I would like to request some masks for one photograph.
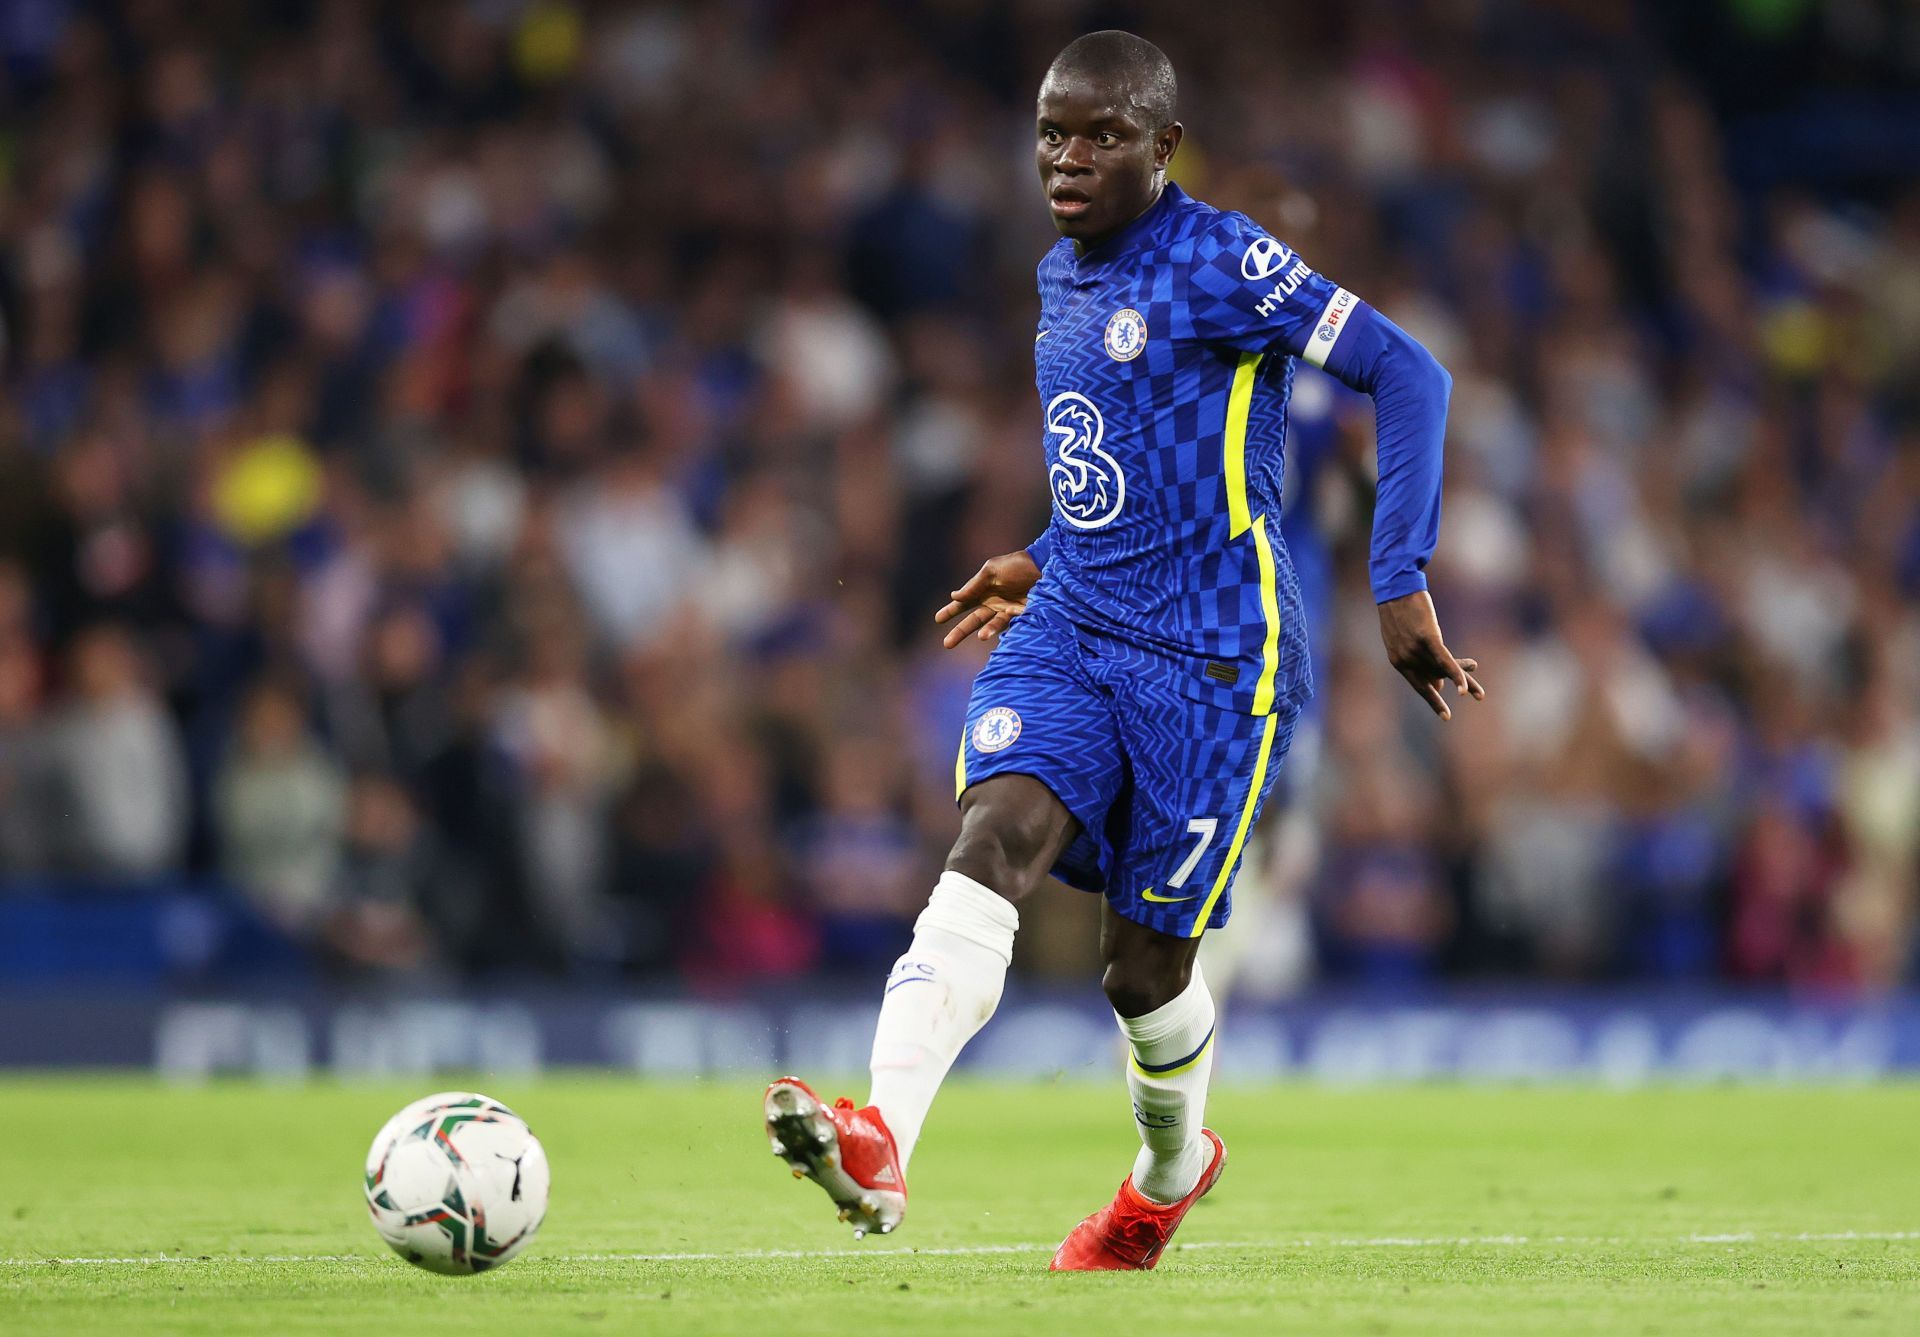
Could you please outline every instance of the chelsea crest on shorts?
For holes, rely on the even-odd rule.
[[[1020,736],[1022,724],[1019,714],[1010,707],[995,707],[985,712],[976,722],[971,733],[975,750],[983,754],[997,753],[1012,745]]]

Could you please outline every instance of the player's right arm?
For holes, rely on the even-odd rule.
[[[1451,718],[1443,687],[1451,684],[1458,695],[1484,699],[1474,660],[1455,657],[1444,644],[1423,571],[1437,543],[1445,424],[1451,378],[1426,348],[1359,298],[1313,271],[1296,253],[1240,214],[1222,214],[1198,237],[1186,272],[1186,311],[1196,337],[1250,353],[1287,353],[1317,365],[1375,402],[1378,476],[1370,571],[1385,647],[1392,664],[1439,717]]]
[[[1012,619],[1025,611],[1027,596],[1040,577],[1047,535],[1038,542],[1026,549],[990,558],[971,579],[950,593],[950,602],[935,614],[936,624],[952,623],[942,641],[946,648],[956,648],[972,635],[991,643],[1005,631]]]

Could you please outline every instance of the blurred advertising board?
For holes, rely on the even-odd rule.
[[[759,1075],[790,1068],[823,1073],[855,1073],[865,1066],[876,1003],[862,991],[825,995],[814,989],[731,1001],[622,996],[604,991],[500,991],[431,999],[254,995],[157,1000],[147,995],[0,992],[0,1068],[95,1066],[146,1068],[184,1082],[232,1074],[293,1081],[308,1075],[413,1076],[448,1070],[525,1073],[562,1065],[608,1068],[646,1076]],[[1795,999],[1769,993],[1697,992],[1666,994],[1518,990],[1386,997],[1324,993],[1281,1004],[1231,1006],[1224,1010],[1217,1073],[1225,1081],[1287,1078],[1344,1084],[1431,1080],[1486,1082],[1583,1081],[1622,1086],[1668,1081],[1855,1081],[1920,1073],[1920,996],[1900,995],[1862,1003]],[[962,1058],[962,1066],[997,1075],[1107,1080],[1119,1059],[1118,1033],[1099,998],[1015,992]]]

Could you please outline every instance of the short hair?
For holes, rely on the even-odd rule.
[[[1063,48],[1049,67],[1044,83],[1056,76],[1081,76],[1116,87],[1152,131],[1166,127],[1177,118],[1177,84],[1172,62],[1158,46],[1136,35],[1116,28],[1084,34]]]

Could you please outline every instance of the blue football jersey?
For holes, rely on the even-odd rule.
[[[1445,416],[1446,376],[1423,349],[1244,215],[1215,209],[1169,184],[1151,209],[1084,256],[1064,237],[1042,258],[1037,274],[1041,308],[1034,349],[1053,521],[1034,551],[1044,570],[1031,601],[1138,648],[1142,667],[1193,698],[1259,715],[1302,700],[1313,690],[1300,588],[1279,529],[1288,400],[1297,358],[1375,395],[1380,421],[1382,486],[1374,546],[1374,593],[1382,600],[1425,588],[1423,568],[1437,538],[1440,435]],[[1390,412],[1386,384],[1404,390]]]

